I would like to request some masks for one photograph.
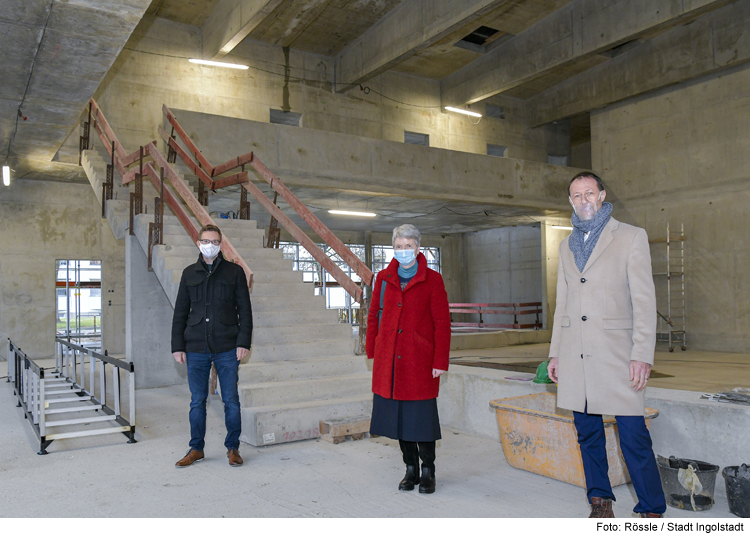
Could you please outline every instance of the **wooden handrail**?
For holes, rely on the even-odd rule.
[[[167,178],[175,190],[187,205],[201,226],[214,223],[212,218],[207,214],[183,179],[161,153],[156,146],[156,141],[151,141],[144,148],[144,157],[150,157],[152,161],[144,165],[144,174],[158,187],[159,176],[156,174],[155,165],[163,167]],[[125,153],[114,132],[96,103],[92,97],[89,104],[95,109],[97,122],[93,125],[105,147],[111,155],[113,141],[115,150],[115,163],[122,176],[126,175],[121,158],[128,157]],[[171,192],[165,187],[165,202],[173,211],[193,241],[197,241],[198,233],[186,213],[183,207]],[[227,259],[241,266],[245,272],[247,278],[248,286],[252,286],[253,272],[232,244],[228,237],[223,235],[221,249]],[[111,142],[107,141],[111,136]],[[140,148],[138,154],[140,159]]]
[[[197,158],[197,164],[188,154],[164,129],[160,128],[159,133],[164,140],[211,189],[215,189],[239,183],[259,201],[289,232],[347,291],[357,302],[362,303],[362,289],[346,274],[298,227],[252,183],[248,180],[245,172],[217,179],[218,175],[249,164],[295,211],[351,268],[367,285],[372,285],[374,275],[370,269],[304,205],[257,157],[252,151],[232,159],[216,167],[212,166],[186,133],[168,107],[163,104],[163,111],[167,120],[188,149]],[[211,173],[210,182],[206,178]]]
[[[533,328],[537,329],[543,327],[539,320],[539,316],[543,311],[542,302],[528,302],[526,303],[449,303],[449,309],[451,314],[470,314],[479,315],[479,322],[467,323],[469,322],[451,322],[451,327],[468,327],[472,329],[518,329]],[[482,319],[482,315],[514,315],[514,322],[505,324],[485,323]],[[518,317],[523,315],[536,315],[536,320],[530,324],[518,324]]]

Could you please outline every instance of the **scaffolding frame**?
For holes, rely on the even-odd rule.
[[[687,321],[685,285],[685,238],[684,224],[680,224],[680,231],[672,231],[668,222],[667,222],[666,237],[649,240],[652,245],[665,245],[664,255],[666,270],[653,271],[654,278],[666,277],[666,309],[657,310],[657,327],[656,340],[667,343],[669,352],[673,352],[677,344],[683,351],[687,349],[686,339]]]

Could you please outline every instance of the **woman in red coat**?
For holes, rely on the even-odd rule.
[[[441,436],[436,400],[439,391],[440,375],[448,369],[451,330],[448,300],[441,274],[427,267],[426,258],[419,252],[421,235],[413,225],[405,224],[393,230],[393,245],[395,257],[388,266],[376,276],[367,324],[366,350],[368,358],[374,358],[373,371],[373,410],[370,433],[398,439],[406,469],[406,475],[399,485],[399,490],[412,490],[419,483],[419,493],[433,493],[435,489],[435,443]],[[419,464],[420,457],[422,461],[420,477]]]

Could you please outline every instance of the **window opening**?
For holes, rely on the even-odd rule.
[[[417,132],[404,131],[404,142],[406,143],[420,145],[429,146],[429,135],[427,134],[415,133]]]
[[[300,123],[302,114],[289,111],[285,112],[286,111],[271,109],[270,112],[270,122],[276,124],[280,124],[297,127],[301,127]]]
[[[507,147],[499,145],[487,144],[487,155],[491,156],[502,157],[506,157]]]
[[[90,348],[101,348],[102,317],[101,292],[101,261],[95,260],[56,260],[56,335],[62,337],[75,340],[74,342]]]

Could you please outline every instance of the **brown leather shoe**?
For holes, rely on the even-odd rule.
[[[640,518],[663,518],[664,516],[663,514],[653,513],[639,513],[636,515]]]
[[[591,512],[589,518],[613,518],[615,517],[613,512],[611,499],[605,499],[598,497],[591,497]]]
[[[238,449],[231,449],[227,452],[227,456],[229,461],[229,465],[235,467],[243,465],[243,460],[240,455]]]
[[[196,462],[203,460],[204,456],[204,452],[190,449],[184,457],[178,461],[175,465],[176,468],[183,468],[191,465]]]

